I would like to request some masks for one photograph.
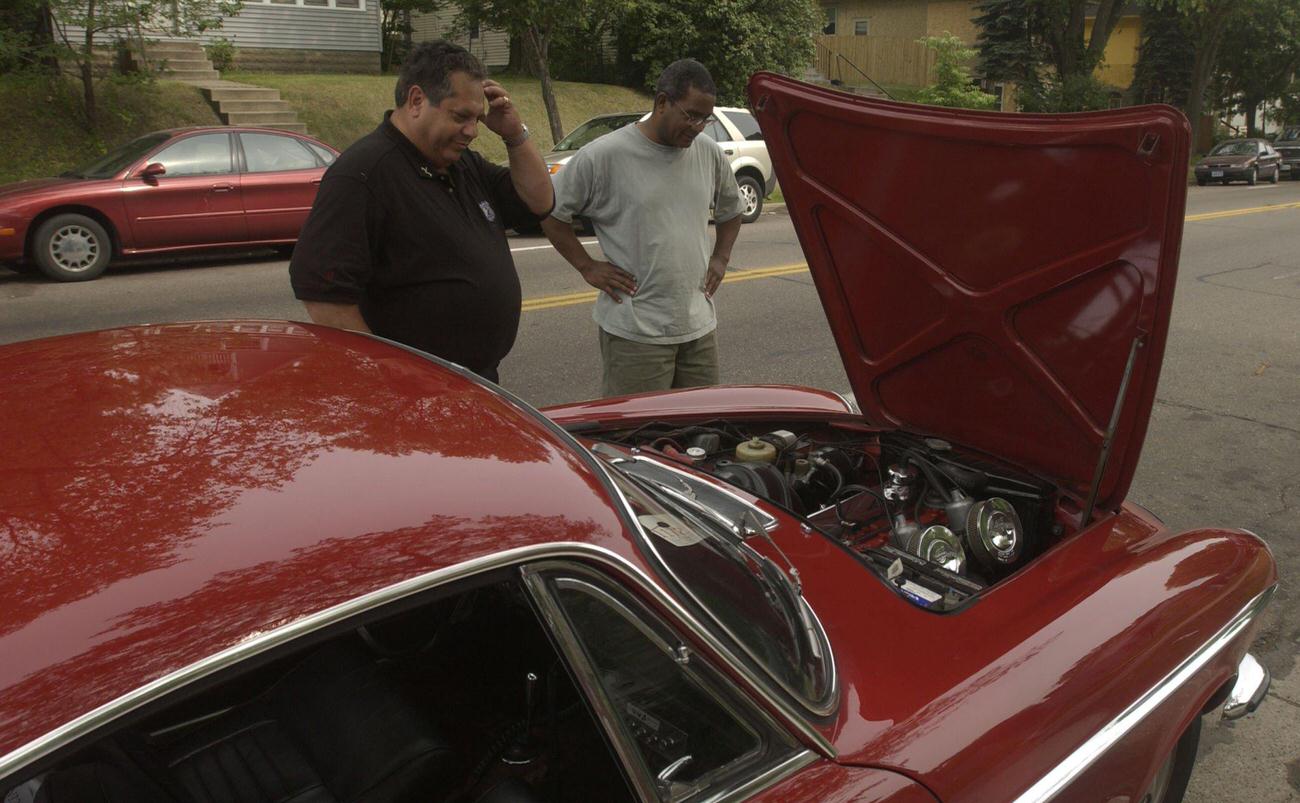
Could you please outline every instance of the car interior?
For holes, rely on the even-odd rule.
[[[5,803],[313,803],[433,801],[492,803],[634,799],[610,748],[516,576],[498,576],[356,625],[288,653],[269,655],[203,683],[204,688],[137,713],[105,735],[0,788]]]

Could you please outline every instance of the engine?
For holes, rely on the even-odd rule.
[[[966,453],[939,439],[834,426],[742,427],[727,421],[680,427],[656,424],[602,437],[685,464],[798,514],[846,545],[916,604],[938,610],[952,610],[992,583],[1019,569],[1062,531],[1052,518],[1057,495],[1055,487],[972,453]]]

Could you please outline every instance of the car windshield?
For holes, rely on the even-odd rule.
[[[116,149],[88,164],[75,170],[69,171],[61,175],[68,177],[101,179],[110,178],[131,165],[170,137],[166,134],[150,134],[134,140]]]
[[[640,115],[628,114],[595,118],[580,125],[554,146],[553,151],[570,151],[577,150],[598,138],[621,128],[630,123],[639,119]]]
[[[1256,143],[1247,141],[1245,142],[1228,142],[1222,143],[1214,148],[1210,154],[1212,156],[1239,155],[1253,155],[1258,153],[1258,147]]]
[[[677,489],[626,469],[633,462],[616,458],[607,460],[612,476],[639,523],[644,544],[662,564],[667,573],[709,617],[788,692],[816,711],[828,708],[834,689],[834,670],[825,633],[785,571],[725,525],[726,516],[710,511],[684,484]]]
[[[1300,128],[1289,129],[1281,133],[1277,138],[1276,142],[1292,142],[1300,140]]]

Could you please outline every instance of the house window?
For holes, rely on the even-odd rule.
[[[869,19],[856,19],[854,22],[854,28],[853,32],[855,36],[864,36],[869,35]]]
[[[313,8],[330,8],[354,10],[365,10],[365,0],[244,0],[248,2],[259,2],[263,4],[282,6],[293,6]]]
[[[822,33],[828,35],[833,35],[836,33],[837,7],[824,7],[825,16],[825,20]]]

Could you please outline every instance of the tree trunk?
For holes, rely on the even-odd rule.
[[[1204,95],[1212,77],[1217,57],[1217,52],[1222,41],[1229,15],[1224,8],[1223,13],[1213,13],[1217,10],[1208,10],[1203,20],[1205,26],[1197,40],[1190,87],[1185,110],[1194,132],[1199,132],[1204,105]],[[1204,143],[1193,142],[1194,151],[1204,147]]]
[[[1261,102],[1258,98],[1246,97],[1244,103],[1244,113],[1247,133],[1246,136],[1253,138],[1258,136],[1257,125],[1257,111]]]
[[[536,26],[530,26],[528,32],[529,39],[537,61],[541,86],[542,98],[547,115],[553,143],[558,142],[563,138],[564,132],[549,72],[549,53],[550,33],[539,31]]]
[[[35,19],[31,43],[39,54],[38,63],[49,73],[57,74],[59,70],[58,59],[54,52],[55,34],[52,13],[48,4],[42,4],[35,10]]]
[[[93,49],[95,25],[95,0],[88,0],[86,16],[86,28],[84,36],[84,46],[79,65],[83,89],[84,107],[87,129],[93,133],[97,128],[97,115],[93,69],[94,65],[94,54]]]

